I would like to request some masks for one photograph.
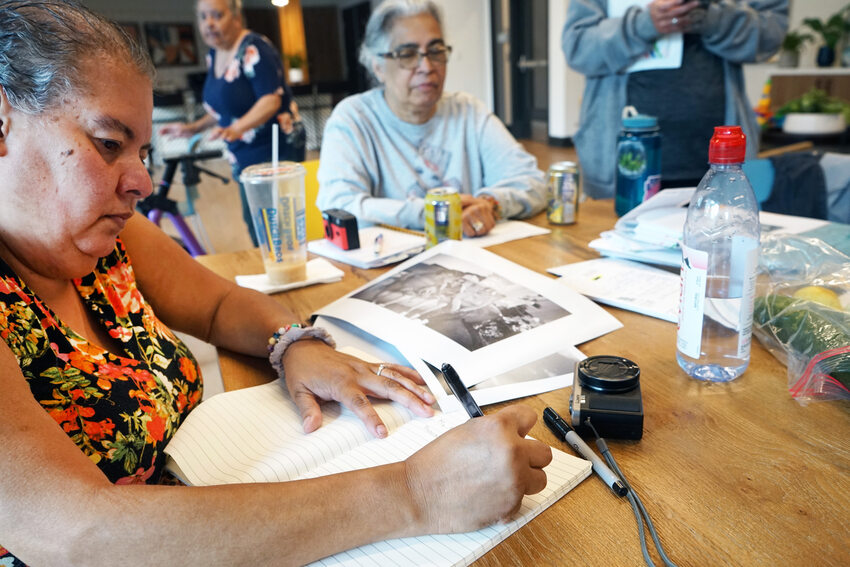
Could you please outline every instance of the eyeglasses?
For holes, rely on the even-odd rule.
[[[422,52],[416,47],[404,46],[400,47],[393,51],[377,54],[381,57],[396,60],[401,68],[408,70],[414,69],[418,67],[423,57],[427,57],[432,64],[439,65],[445,65],[447,62],[452,51],[452,47],[445,45],[439,45],[428,48],[426,51]]]

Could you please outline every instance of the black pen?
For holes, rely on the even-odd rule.
[[[456,372],[450,364],[446,363],[442,365],[442,372],[447,383],[454,394],[463,405],[469,416],[472,418],[480,417],[484,415],[482,411],[467,388],[463,383]]]
[[[545,407],[543,414],[544,422],[557,437],[568,444],[583,457],[591,462],[593,471],[597,473],[616,495],[621,497],[627,494],[628,490],[622,482],[579,436],[561,416],[550,407]]]

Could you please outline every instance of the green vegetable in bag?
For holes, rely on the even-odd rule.
[[[809,301],[778,294],[770,294],[755,299],[754,316],[754,323],[767,332],[792,355],[807,361],[823,352],[848,347],[850,343],[850,314]],[[850,390],[850,352],[843,352],[831,357],[829,374]]]

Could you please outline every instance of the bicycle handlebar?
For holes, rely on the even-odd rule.
[[[199,161],[221,157],[224,153],[220,150],[210,150],[206,151],[193,153],[187,153],[162,159],[164,163],[176,162],[191,161],[189,162]]]

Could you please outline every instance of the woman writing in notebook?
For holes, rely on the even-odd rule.
[[[512,407],[458,427],[401,463],[305,481],[192,488],[162,484],[163,448],[202,395],[198,364],[170,327],[247,355],[268,356],[279,366],[289,392],[301,412],[305,434],[321,427],[321,401],[337,401],[352,409],[378,438],[387,434],[367,396],[391,398],[423,416],[431,413],[432,398],[415,372],[400,366],[379,367],[333,351],[328,335],[315,328],[285,328],[294,317],[274,299],[237,286],[205,270],[133,208],[153,190],[144,163],[151,134],[153,68],[145,53],[116,26],[69,0],[0,0],[0,229],[0,475],[0,565],[115,565],[119,553],[121,564],[302,564],[353,546],[392,537],[472,530],[514,514],[524,494],[542,490],[551,453],[544,444],[523,438],[536,419],[529,408]]]

